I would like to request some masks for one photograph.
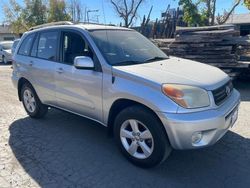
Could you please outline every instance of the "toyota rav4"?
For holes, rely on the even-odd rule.
[[[214,144],[232,127],[237,119],[238,109],[240,101],[240,94],[233,87],[230,77],[218,68],[189,60],[168,56],[146,38],[132,29],[104,25],[82,24],[68,23],[58,23],[44,25],[33,28],[24,34],[15,51],[14,56],[12,80],[18,91],[19,100],[23,103],[25,109],[31,118],[42,118],[47,112],[49,107],[55,107],[93,120],[107,127],[113,134],[117,144],[124,155],[134,164],[144,167],[152,167],[164,161],[170,154],[172,149],[196,149]]]

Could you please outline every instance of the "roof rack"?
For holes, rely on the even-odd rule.
[[[63,25],[73,25],[73,23],[69,21],[61,21],[57,22],[53,22],[40,25],[36,26],[30,28],[29,31],[42,28],[50,26]]]
[[[78,22],[74,24],[80,24],[93,25],[98,25],[111,26],[115,26],[115,24],[106,24],[102,23],[88,22]]]

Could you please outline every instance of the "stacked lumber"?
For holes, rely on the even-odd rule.
[[[239,57],[240,61],[250,61],[250,36],[248,35],[249,36],[240,37],[234,40],[234,41],[237,45],[237,47],[236,52]]]
[[[247,68],[249,65],[238,61],[242,52],[243,54],[246,47],[242,47],[244,50],[240,50],[238,42],[239,36],[239,32],[231,25],[223,25],[221,26],[200,27],[192,28],[177,28],[176,35],[174,39],[155,39],[156,44],[167,54],[183,58],[194,60],[203,63],[209,64],[220,68],[227,72],[230,76],[235,77],[239,75],[243,69]],[[248,47],[250,48],[250,44]],[[250,52],[249,55],[250,58]]]

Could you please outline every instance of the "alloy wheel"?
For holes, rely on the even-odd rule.
[[[36,109],[36,103],[34,95],[29,89],[27,89],[23,92],[23,96],[24,104],[27,110],[31,113],[33,113]]]
[[[130,119],[125,121],[122,125],[120,129],[120,138],[123,146],[130,155],[138,159],[145,159],[149,157],[152,153],[154,148],[154,140],[152,135],[150,131],[147,127],[146,125],[139,121],[134,119]]]

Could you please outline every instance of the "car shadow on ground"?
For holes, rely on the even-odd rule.
[[[11,66],[12,63],[8,63],[6,64],[2,62],[0,62],[0,66]]]
[[[121,155],[112,138],[108,137],[106,128],[96,123],[81,117],[54,109],[51,109],[45,119],[37,120],[28,117],[17,120],[11,124],[9,129],[10,133],[9,143],[16,158],[28,174],[42,187],[74,187],[78,186],[83,187],[246,187],[250,185],[250,140],[230,131],[215,145],[206,149],[182,151],[173,151],[171,155],[166,162],[152,169],[143,169],[136,167],[131,164]]]

